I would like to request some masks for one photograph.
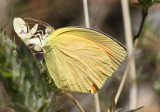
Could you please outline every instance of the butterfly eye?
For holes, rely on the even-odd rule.
[[[51,27],[46,27],[45,31],[47,34],[51,34],[53,30]]]

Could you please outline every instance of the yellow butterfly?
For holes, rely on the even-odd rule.
[[[80,92],[87,93],[96,93],[102,86],[105,82],[118,68],[123,60],[125,59],[126,55],[126,50],[124,46],[119,42],[109,36],[93,30],[85,28],[80,28],[70,27],[62,28],[55,30],[54,31],[53,27],[47,25],[46,32],[46,34],[41,36],[42,40],[42,48],[44,52],[44,56],[50,75],[59,89],[63,89],[63,90]]]

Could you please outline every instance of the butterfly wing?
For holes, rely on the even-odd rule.
[[[49,72],[51,76],[55,82],[58,88],[66,90],[81,92],[90,93],[96,93],[102,86],[108,77],[110,77],[114,71],[118,68],[120,64],[124,59],[126,55],[126,51],[124,47],[120,45],[117,41],[113,41],[112,39],[105,35],[95,31],[87,29],[81,28],[63,28],[57,30],[50,35],[45,41],[44,47],[45,53],[44,57],[45,55],[46,62]]]

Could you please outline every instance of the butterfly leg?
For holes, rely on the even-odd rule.
[[[34,50],[39,52],[42,51],[42,46],[39,42],[39,44],[34,44],[29,47],[30,49],[34,49]]]
[[[36,33],[39,33],[37,32],[41,33],[42,36],[44,36],[44,34],[43,30],[37,30]]]
[[[36,45],[34,44],[29,47],[31,49]]]
[[[45,35],[44,35],[43,30],[37,30],[36,33],[38,33],[39,34],[33,35],[35,38],[38,37],[42,43],[43,38]],[[39,32],[39,33],[38,32]]]
[[[35,38],[39,38],[39,39],[41,43],[43,39],[42,35],[43,37],[43,35],[39,33],[35,35],[32,35],[34,39]]]
[[[43,54],[43,56],[45,52],[41,51],[43,52],[38,52],[32,54],[34,55],[39,54]]]

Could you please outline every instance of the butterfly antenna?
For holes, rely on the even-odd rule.
[[[38,20],[31,18],[23,18],[27,20],[32,20],[40,23],[45,27],[49,26],[50,27],[53,29],[54,28],[47,23],[39,20]]]

